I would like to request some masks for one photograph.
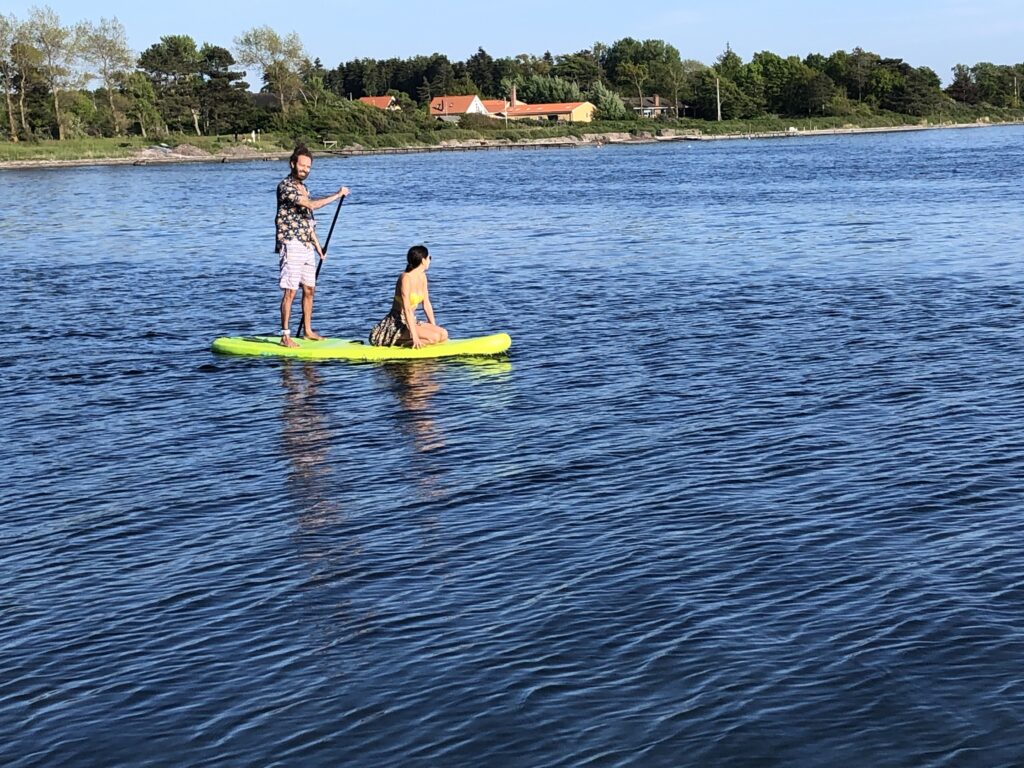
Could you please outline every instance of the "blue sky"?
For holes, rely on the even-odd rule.
[[[188,34],[198,41],[232,47],[234,38],[251,27],[267,25],[282,33],[297,31],[311,57],[319,57],[327,68],[357,57],[389,58],[439,52],[463,61],[481,46],[494,57],[520,54],[569,53],[589,47],[596,41],[609,44],[623,37],[663,39],[678,48],[682,56],[711,64],[728,43],[746,62],[757,51],[768,50],[784,56],[847,50],[860,46],[883,56],[900,57],[915,66],[931,66],[947,84],[953,64],[986,61],[1007,65],[1024,61],[1024,16],[1021,0],[863,0],[832,3],[807,0],[729,0],[719,3],[654,0],[633,3],[602,0],[516,0],[503,9],[485,0],[466,1],[418,0],[367,1],[333,0],[296,6],[284,2],[225,0],[153,3],[136,0],[107,0],[101,5],[83,0],[54,0],[49,4],[65,24],[116,16],[126,27],[130,44],[139,52],[166,34]],[[24,19],[35,2],[5,0],[4,11]]]

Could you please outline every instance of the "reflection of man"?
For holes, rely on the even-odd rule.
[[[335,194],[319,199],[311,199],[303,182],[309,175],[312,165],[312,155],[304,145],[298,144],[290,158],[291,173],[277,186],[276,250],[280,257],[280,273],[279,286],[284,292],[281,304],[281,344],[288,347],[298,346],[290,337],[290,311],[297,289],[302,287],[303,326],[300,330],[307,339],[317,340],[324,338],[311,329],[311,320],[316,278],[317,257],[324,258],[324,254],[316,234],[313,211],[348,194],[348,188],[343,186]]]
[[[321,382],[320,374],[315,365],[300,365],[284,364],[281,369],[284,391],[281,434],[283,451],[292,465],[288,477],[298,524],[297,534],[304,547],[319,548],[315,538],[305,536],[339,519],[339,507],[332,495],[330,451],[332,437],[328,415],[316,406],[317,391]]]
[[[316,366],[308,364],[301,366],[301,379],[291,365],[282,365],[282,383],[286,391],[283,413],[282,441],[285,452],[293,464],[295,477],[309,484],[310,497],[315,495],[317,479],[327,471],[327,453],[330,443],[330,435],[324,414],[312,405],[320,381]]]

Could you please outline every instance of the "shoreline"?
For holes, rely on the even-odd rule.
[[[678,131],[668,128],[660,135],[653,132],[642,132],[636,135],[622,132],[599,133],[513,142],[507,139],[477,139],[444,141],[434,146],[418,145],[402,147],[366,148],[359,145],[327,150],[312,150],[313,157],[352,157],[389,154],[411,154],[452,151],[559,149],[680,142],[693,142],[793,138],[816,136],[869,134],[897,132],[981,128],[1024,124],[1019,121],[1006,122],[982,122],[928,125],[909,125],[870,127],[813,128],[803,129],[792,127],[785,131],[748,132],[708,135],[693,131]],[[256,151],[211,154],[200,150],[179,152],[169,149],[146,148],[132,156],[97,158],[13,160],[0,161],[0,170],[53,169],[118,165],[143,166],[189,163],[275,162],[288,159],[292,153],[286,150],[261,152]]]
[[[983,128],[1003,126],[1024,125],[1024,121],[1011,121],[1007,122],[981,122],[928,125],[911,125],[864,127],[851,127],[811,129],[802,129],[792,128],[786,131],[741,133],[693,137],[680,137],[674,140],[708,141],[765,138],[789,138],[809,136],[843,135],[935,130]]]

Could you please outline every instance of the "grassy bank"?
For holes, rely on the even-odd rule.
[[[786,132],[790,129],[816,130],[910,126],[935,126],[981,122],[1002,123],[1024,121],[1024,110],[989,109],[982,113],[969,110],[927,119],[893,113],[835,117],[790,118],[779,117],[711,122],[697,119],[608,121],[568,124],[509,122],[474,116],[461,125],[443,124],[428,130],[366,134],[339,134],[326,137],[264,133],[259,144],[236,142],[233,136],[200,136],[181,134],[145,140],[139,137],[73,139],[64,141],[48,140],[15,143],[0,140],[0,162],[80,161],[131,158],[144,149],[161,144],[169,148],[185,143],[214,155],[240,147],[263,153],[279,153],[293,148],[297,140],[304,140],[313,151],[323,148],[325,138],[336,143],[337,150],[349,147],[373,150],[401,147],[436,146],[446,143],[485,141],[497,141],[518,143],[597,134],[629,134],[638,138],[668,133],[713,136]]]
[[[240,145],[230,137],[201,137],[185,134],[178,134],[166,137],[143,139],[139,137],[87,138],[62,140],[45,140],[20,142],[0,141],[0,162],[21,161],[67,161],[133,157],[141,150],[162,144],[172,148],[180,144],[188,144],[213,154],[229,147]],[[275,142],[263,142],[255,149],[265,151],[278,151],[282,148]]]

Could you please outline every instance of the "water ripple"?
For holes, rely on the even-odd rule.
[[[211,336],[271,330],[277,321],[268,191],[284,170],[272,164],[94,169],[8,174],[1,229],[43,244],[48,263],[14,265],[12,335],[0,354],[9,484],[0,518],[0,763],[7,765],[485,765],[1020,765],[1024,755],[1013,735],[1024,711],[1018,661],[1024,649],[1023,489],[1024,285],[1008,244],[1021,241],[1020,128],[901,135],[507,153],[316,160],[314,190],[346,182],[362,204],[346,206],[317,299],[318,324],[335,335],[363,336],[384,308],[405,247],[423,240],[436,252],[431,291],[441,321],[463,336],[506,328],[515,340],[508,359],[403,365],[300,364],[212,357]],[[221,177],[248,207],[219,214]],[[494,198],[494,179],[516,179]]]

